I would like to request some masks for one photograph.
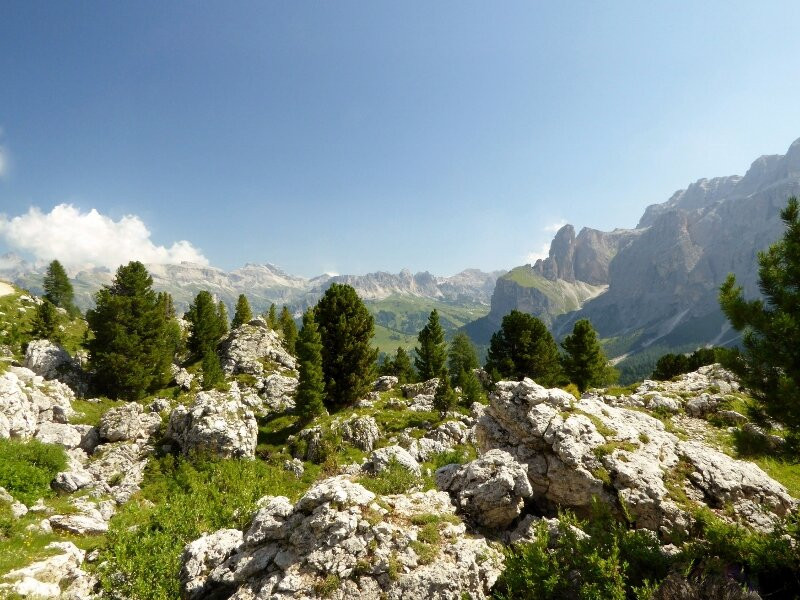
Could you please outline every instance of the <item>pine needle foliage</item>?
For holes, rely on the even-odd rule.
[[[421,380],[425,381],[438,376],[445,367],[447,356],[447,348],[444,337],[444,331],[440,323],[438,312],[435,308],[430,314],[427,323],[418,334],[418,345],[415,349],[415,366]]]
[[[295,398],[296,410],[302,422],[307,423],[323,413],[325,409],[324,405],[325,385],[322,363],[322,340],[314,318],[314,309],[308,309],[304,314],[302,320],[303,324],[298,336],[296,348],[297,352],[299,380]]]
[[[242,293],[238,298],[233,319],[231,326],[232,329],[236,329],[242,325],[249,322],[253,318],[251,308],[247,297]]]
[[[283,306],[279,321],[280,327],[284,337],[284,346],[289,353],[295,355],[296,347],[295,349],[298,334],[296,325],[292,316],[287,307],[288,306]]]
[[[616,380],[618,373],[608,364],[608,360],[603,352],[594,329],[588,319],[581,319],[575,323],[572,334],[567,336],[561,344],[566,352],[562,359],[563,369],[568,379],[577,386],[581,394],[590,387],[596,387],[611,383]]]

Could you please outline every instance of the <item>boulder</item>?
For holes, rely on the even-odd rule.
[[[187,454],[197,451],[210,452],[223,458],[240,457],[254,457],[257,440],[258,428],[254,413],[245,406],[238,394],[215,391],[199,392],[190,408],[180,405],[173,410],[170,416],[166,436],[178,443],[183,453]]]
[[[376,443],[380,437],[380,430],[377,423],[373,417],[369,416],[361,416],[355,415],[341,422],[336,424],[336,428],[341,434],[343,440],[364,451],[368,452],[372,451]]]
[[[398,383],[398,378],[394,376],[380,376],[373,384],[373,391],[380,392],[392,390]]]
[[[78,357],[74,358],[65,350],[47,339],[32,340],[27,346],[23,366],[47,380],[58,380],[68,385],[77,393],[82,396],[88,389],[88,375],[83,371],[81,361]]]
[[[52,542],[46,549],[57,553],[20,569],[14,570],[2,576],[3,583],[0,583],[0,595],[4,596],[6,591],[21,597],[34,598],[58,598],[62,600],[89,600],[94,597],[93,592],[97,582],[95,578],[81,569],[86,554],[71,542]]]
[[[221,360],[224,371],[229,375],[246,374],[261,377],[265,375],[265,362],[271,362],[284,369],[294,370],[296,366],[296,360],[283,348],[281,338],[278,333],[269,328],[262,319],[255,319],[230,332],[221,344]]]
[[[73,413],[71,406],[74,394],[68,386],[57,381],[45,381],[43,377],[37,375],[27,368],[13,366],[0,375],[0,438],[8,438],[31,439],[36,433],[41,423],[65,423]]]
[[[294,506],[284,497],[264,497],[247,531],[222,530],[188,544],[181,558],[181,591],[186,600],[199,600],[223,597],[242,598],[323,598],[322,584],[332,576],[339,578],[335,597],[343,600],[460,599],[466,597],[481,600],[487,597],[502,568],[502,555],[479,536],[465,536],[465,526],[453,518],[454,510],[447,493],[433,491],[406,495],[377,497],[363,487],[341,476],[318,482]],[[421,527],[433,522],[439,542],[419,541]]]
[[[80,446],[83,438],[82,434],[75,426],[61,423],[46,422],[39,425],[38,429],[34,437],[43,443],[59,445],[65,448],[70,449],[75,448]]]
[[[28,508],[22,503],[18,501],[4,488],[0,486],[0,503],[5,503],[10,506],[12,514],[15,518],[20,518],[28,513]]]
[[[264,380],[262,388],[259,393],[263,401],[263,408],[270,412],[281,412],[294,409],[295,405],[294,401],[294,397],[298,384],[298,378],[286,376],[276,373],[268,375]]]
[[[405,469],[417,476],[421,476],[421,470],[419,464],[408,451],[400,446],[395,445],[373,450],[363,468],[366,472],[379,473],[387,469],[392,462],[395,462]]]
[[[507,452],[500,450],[490,450],[478,459],[466,465],[453,464],[442,467],[436,471],[437,488],[450,493],[458,510],[467,516],[479,526],[500,529],[508,527],[521,513],[525,500],[533,495],[533,491],[528,480],[525,467],[521,465]]]
[[[108,532],[108,525],[106,521],[102,519],[80,514],[72,514],[70,515],[57,515],[49,518],[50,526],[55,530],[63,531],[77,535],[99,535]]]
[[[99,431],[101,438],[111,442],[145,440],[157,432],[161,424],[161,419],[158,414],[146,411],[142,405],[136,402],[130,402],[111,409],[101,416]]]
[[[411,399],[421,395],[428,395],[433,396],[435,393],[438,386],[439,380],[437,377],[424,382],[405,384],[401,387],[403,397]]]
[[[170,366],[173,379],[178,386],[185,391],[189,391],[195,378],[195,376],[191,374],[185,369],[177,365],[173,364]]]

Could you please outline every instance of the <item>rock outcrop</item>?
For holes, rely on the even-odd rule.
[[[526,468],[534,499],[544,508],[560,506],[586,512],[595,497],[619,509],[622,502],[636,525],[668,535],[674,530],[685,530],[690,523],[692,506],[706,506],[753,528],[768,530],[776,517],[786,515],[796,504],[784,488],[751,463],[735,460],[697,441],[685,442],[665,430],[661,421],[643,412],[609,405],[600,397],[586,394],[580,401],[560,389],[546,389],[525,378],[522,382],[499,382],[490,397],[490,404],[476,426],[478,443],[484,452],[496,449],[505,450]],[[480,511],[467,502],[466,513],[473,514]]]
[[[145,440],[158,431],[162,421],[158,414],[151,412],[146,412],[142,405],[136,402],[129,402],[121,406],[110,409],[101,417],[99,429],[99,433],[101,438],[110,442]]]
[[[166,437],[176,441],[185,455],[196,451],[209,452],[221,457],[253,457],[257,441],[258,427],[253,411],[242,400],[242,395],[233,388],[230,393],[211,391],[198,393],[193,404],[189,408],[179,404],[171,413],[167,430]]]
[[[71,542],[54,542],[48,545],[47,550],[57,552],[56,554],[22,568],[14,570],[4,575],[0,584],[0,593],[9,592],[22,597],[37,598],[57,598],[61,600],[90,600],[95,597],[94,590],[97,583],[94,577],[82,569],[86,553]]]
[[[224,371],[229,375],[244,374],[260,377],[265,375],[265,362],[271,362],[284,369],[294,370],[296,366],[296,360],[283,348],[279,334],[268,327],[265,321],[257,318],[252,320],[229,333],[221,344],[221,360]]]
[[[465,536],[465,526],[454,517],[454,510],[447,493],[433,491],[406,495],[377,497],[360,485],[340,476],[317,483],[293,506],[286,497],[264,497],[247,531],[222,530],[203,537],[187,545],[182,555],[181,582],[182,597],[186,600],[200,600],[225,597],[240,600],[259,598],[323,598],[332,593],[341,600],[419,600],[433,598],[459,600],[467,595],[476,600],[486,598],[501,569],[502,555],[478,536]]]
[[[376,443],[380,437],[380,430],[377,423],[373,417],[369,416],[361,416],[355,415],[336,424],[336,430],[340,432],[343,440],[364,451],[368,452],[372,451]]]
[[[29,439],[35,436],[42,424],[54,422],[64,424],[72,414],[71,401],[75,398],[72,390],[66,385],[57,381],[48,381],[26,368],[12,366],[4,373],[0,374],[0,438],[10,438]]]
[[[88,376],[83,370],[80,359],[72,357],[66,350],[46,339],[32,340],[27,347],[24,359],[23,366],[48,380],[58,380],[66,384],[82,397],[88,389]]]

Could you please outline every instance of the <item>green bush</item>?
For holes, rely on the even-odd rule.
[[[0,486],[5,488],[8,492],[18,500],[26,504],[32,504],[39,498],[52,496],[53,492],[50,487],[50,483],[57,473],[66,469],[67,463],[66,455],[61,447],[42,443],[36,440],[24,442],[16,440],[0,440]]]
[[[283,469],[260,461],[232,460],[189,460],[168,456],[152,461],[148,468],[142,493],[144,499],[154,503],[130,501],[111,522],[103,557],[108,563],[99,571],[103,589],[116,597],[127,597],[139,600],[172,600],[179,597],[178,575],[180,555],[184,545],[204,534],[222,528],[243,528],[254,511],[256,501],[264,495],[285,495],[294,499],[304,491],[305,485]]]

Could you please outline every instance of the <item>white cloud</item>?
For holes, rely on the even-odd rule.
[[[557,222],[552,223],[547,225],[543,228],[543,231],[548,232],[554,233],[561,229],[561,228],[567,224],[567,220],[562,219]]]
[[[546,259],[549,255],[549,251],[550,243],[544,243],[538,251],[532,251],[526,255],[525,260],[526,264],[533,264],[539,259]]]
[[[48,214],[35,207],[30,208],[27,213],[11,218],[0,214],[0,238],[12,249],[32,254],[39,261],[59,260],[71,270],[101,266],[113,269],[132,260],[137,260],[147,263],[177,263],[188,261],[207,265],[208,261],[199,250],[186,240],[174,242],[170,247],[160,246],[153,243],[150,232],[142,220],[136,215],[127,215],[116,221],[94,209],[84,213],[69,203],[55,206]]]

